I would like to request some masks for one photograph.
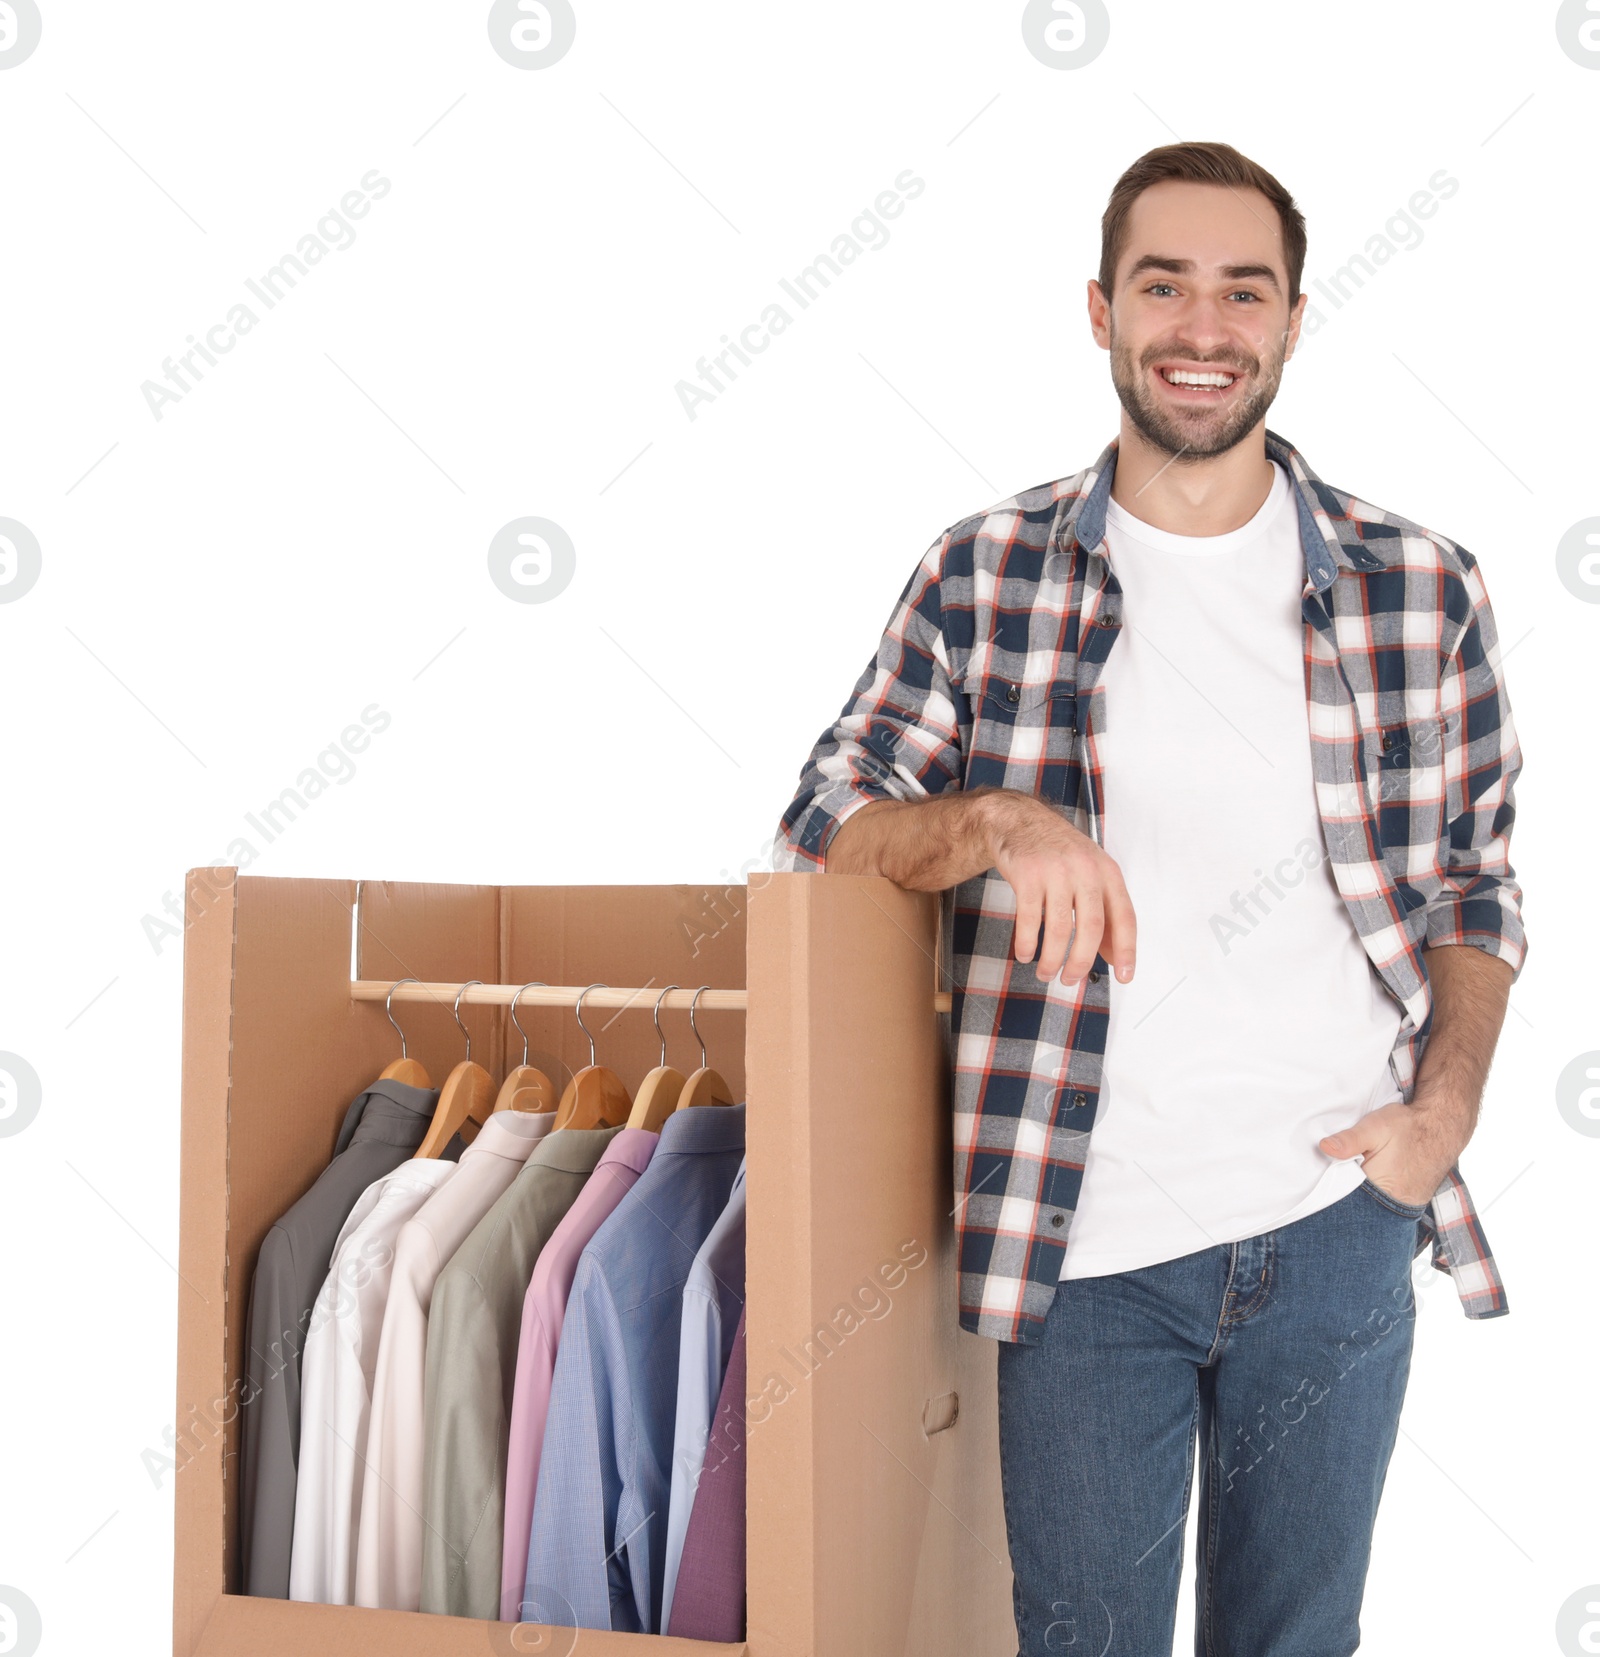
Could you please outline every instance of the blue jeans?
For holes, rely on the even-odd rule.
[[[1324,1209],[1270,1232],[1122,1274],[1062,1281],[1036,1344],[998,1343],[1000,1453],[1020,1657],[1171,1657],[1196,1435],[1201,1446],[1195,1640],[1196,1657],[1346,1657],[1355,1651],[1372,1531],[1408,1378],[1415,1312],[1409,1269],[1425,1237],[1417,1221],[1425,1209],[1393,1199],[1369,1181]]]

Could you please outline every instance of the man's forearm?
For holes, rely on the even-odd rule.
[[[1432,1023],[1411,1104],[1436,1116],[1441,1140],[1453,1142],[1456,1153],[1465,1146],[1476,1126],[1480,1102],[1507,1007],[1512,970],[1509,964],[1469,944],[1429,947],[1426,960],[1433,996]]]
[[[953,790],[918,801],[878,800],[854,812],[837,831],[827,849],[825,866],[828,873],[884,876],[905,889],[924,891],[949,889],[993,866],[992,834],[992,796],[1001,791],[985,788],[969,791]]]

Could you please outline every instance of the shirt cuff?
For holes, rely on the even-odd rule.
[[[1519,921],[1508,919],[1509,923],[1501,930],[1463,928],[1461,910],[1451,903],[1430,911],[1427,917],[1426,947],[1431,948],[1454,945],[1473,947],[1507,963],[1512,969],[1512,983],[1520,976],[1527,949],[1526,940]]]
[[[780,834],[774,865],[779,871],[824,872],[828,848],[842,825],[861,808],[876,801],[901,797],[886,790],[862,787],[858,784],[839,784],[810,803],[796,821],[792,829]]]

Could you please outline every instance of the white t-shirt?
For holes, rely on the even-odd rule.
[[[1268,1231],[1340,1200],[1363,1181],[1359,1161],[1331,1159],[1316,1142],[1402,1094],[1387,1064],[1403,1013],[1371,965],[1332,878],[1315,802],[1303,662],[1303,556],[1288,475],[1275,464],[1270,495],[1248,525],[1220,537],[1182,537],[1150,527],[1113,501],[1107,507],[1108,560],[1123,591],[1120,634],[1103,668],[1104,849],[1120,865],[1137,917],[1137,974],[1129,985],[1112,980],[1102,1088],[1063,1264],[1062,1279],[1132,1270]]]

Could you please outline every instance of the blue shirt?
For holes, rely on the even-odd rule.
[[[649,1166],[592,1238],[580,1257],[563,1323],[540,1462],[521,1615],[524,1620],[635,1632],[659,1632],[679,1365],[682,1293],[698,1251],[727,1204],[745,1152],[744,1104],[681,1109],[667,1116]]]

